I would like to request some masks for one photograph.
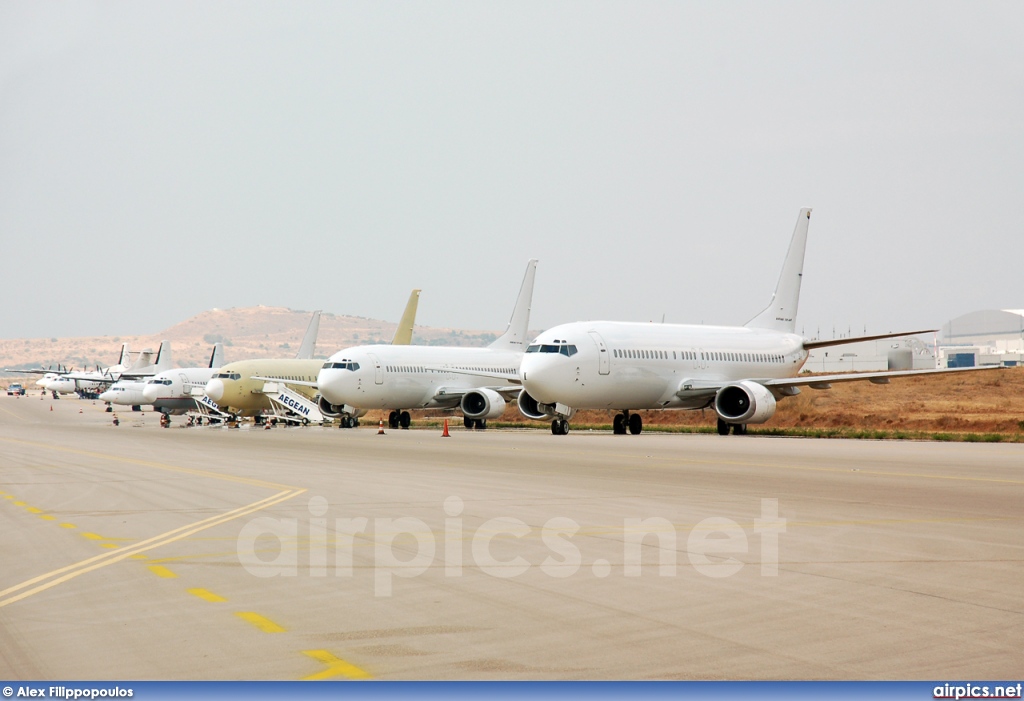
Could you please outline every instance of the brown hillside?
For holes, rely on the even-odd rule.
[[[214,342],[220,340],[225,344],[226,359],[230,361],[262,357],[292,357],[300,344],[312,313],[280,307],[257,307],[208,310],[156,334],[144,336],[107,336],[54,339],[0,339],[0,368],[46,367],[60,363],[78,368],[97,365],[107,366],[116,362],[121,343],[127,342],[131,350],[157,349],[162,339],[171,340],[174,365],[182,367],[206,365]],[[347,346],[379,342],[390,342],[397,324],[373,319],[324,313],[321,318],[316,353],[317,357],[325,357]],[[485,345],[496,337],[497,333],[484,331],[463,331],[441,328],[415,327],[414,343],[436,345]]]

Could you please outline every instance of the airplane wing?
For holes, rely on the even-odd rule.
[[[832,384],[857,381],[868,381],[874,384],[888,384],[891,378],[910,377],[972,371],[999,370],[1002,366],[984,366],[967,368],[945,368],[903,371],[889,371],[835,374],[829,375],[808,375],[792,378],[750,378],[746,381],[754,382],[769,388],[777,389],[782,394],[787,394],[787,390],[805,386],[815,389],[830,389]],[[687,380],[683,381],[676,396],[683,398],[691,398],[705,395],[709,396],[733,382],[701,380]]]
[[[269,382],[274,382],[289,385],[297,385],[309,387],[316,389],[319,385],[315,382],[309,381],[300,381],[282,378],[263,376],[252,376],[251,379]]]
[[[492,386],[488,387],[450,388],[440,387],[434,395],[435,399],[446,398],[454,398],[459,399],[466,394],[475,390],[486,389],[496,392],[502,395],[507,401],[516,398],[522,390],[522,386]]]
[[[901,338],[925,334],[934,333],[937,331],[936,330],[925,330],[874,335],[827,340],[809,341],[804,341],[802,345],[805,350],[843,345],[854,344],[867,341],[881,340],[891,338]]]

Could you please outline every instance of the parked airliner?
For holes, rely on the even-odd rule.
[[[223,345],[219,342],[214,345],[207,367],[179,368],[159,373],[148,380],[142,389],[143,403],[153,406],[155,410],[168,415],[181,415],[196,408],[197,397],[192,392],[198,392],[200,397],[206,385],[224,363]]]
[[[518,369],[528,337],[528,328],[537,260],[530,259],[506,333],[486,347],[402,346],[374,345],[350,347],[332,355],[319,372],[317,384],[322,397],[321,404],[329,403],[334,411],[346,415],[353,415],[373,409],[390,409],[389,426],[409,428],[410,422],[409,408],[458,408],[463,412],[465,427],[485,428],[487,420],[501,416],[508,400],[514,398],[521,389],[518,379]]]
[[[923,330],[827,341],[808,341],[794,331],[811,209],[801,209],[775,293],[767,308],[742,327],[615,322],[603,321],[562,324],[543,333],[528,347],[520,368],[524,388],[517,401],[521,413],[534,420],[552,419],[552,434],[568,434],[568,421],[578,409],[609,409],[618,411],[613,421],[613,432],[640,434],[643,420],[633,409],[714,409],[718,416],[718,433],[745,434],[748,424],[761,424],[773,417],[778,399],[799,394],[801,386],[827,390],[832,383],[865,380],[884,385],[893,377],[957,371],[948,369],[862,373],[797,377],[811,349],[869,340],[918,334]]]

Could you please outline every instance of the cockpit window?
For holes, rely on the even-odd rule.
[[[214,375],[213,377],[216,379],[223,379],[240,380],[240,374],[238,373],[221,372]]]
[[[570,357],[578,352],[576,345],[569,344],[563,341],[557,341],[553,344],[532,345],[527,348],[527,353],[555,353]]]
[[[347,361],[335,362],[326,362],[323,367],[323,369],[337,369],[355,371],[359,370],[360,366],[357,362],[345,360]]]
[[[539,352],[540,348],[540,345],[531,345],[527,347],[526,353],[534,353]]]
[[[564,345],[560,346],[560,353],[565,356],[570,357],[577,353],[577,349],[575,345],[569,344]]]

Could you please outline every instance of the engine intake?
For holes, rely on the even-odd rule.
[[[463,396],[460,403],[460,409],[465,417],[472,419],[495,419],[500,417],[506,409],[506,402],[502,396],[493,390],[483,388],[470,391]]]
[[[758,383],[749,381],[743,381],[738,383],[723,387],[717,392],[714,403],[715,410],[722,419],[730,423],[741,424],[753,423],[757,424],[766,422],[774,415],[776,408],[776,399],[769,389]]]
[[[361,417],[367,413],[365,409],[360,409],[347,405],[338,405],[332,404],[321,395],[317,402],[319,410],[324,416],[332,419],[344,416]]]
[[[555,417],[552,406],[540,403],[524,389],[520,391],[517,400],[517,406],[522,415],[529,419],[541,421]]]

